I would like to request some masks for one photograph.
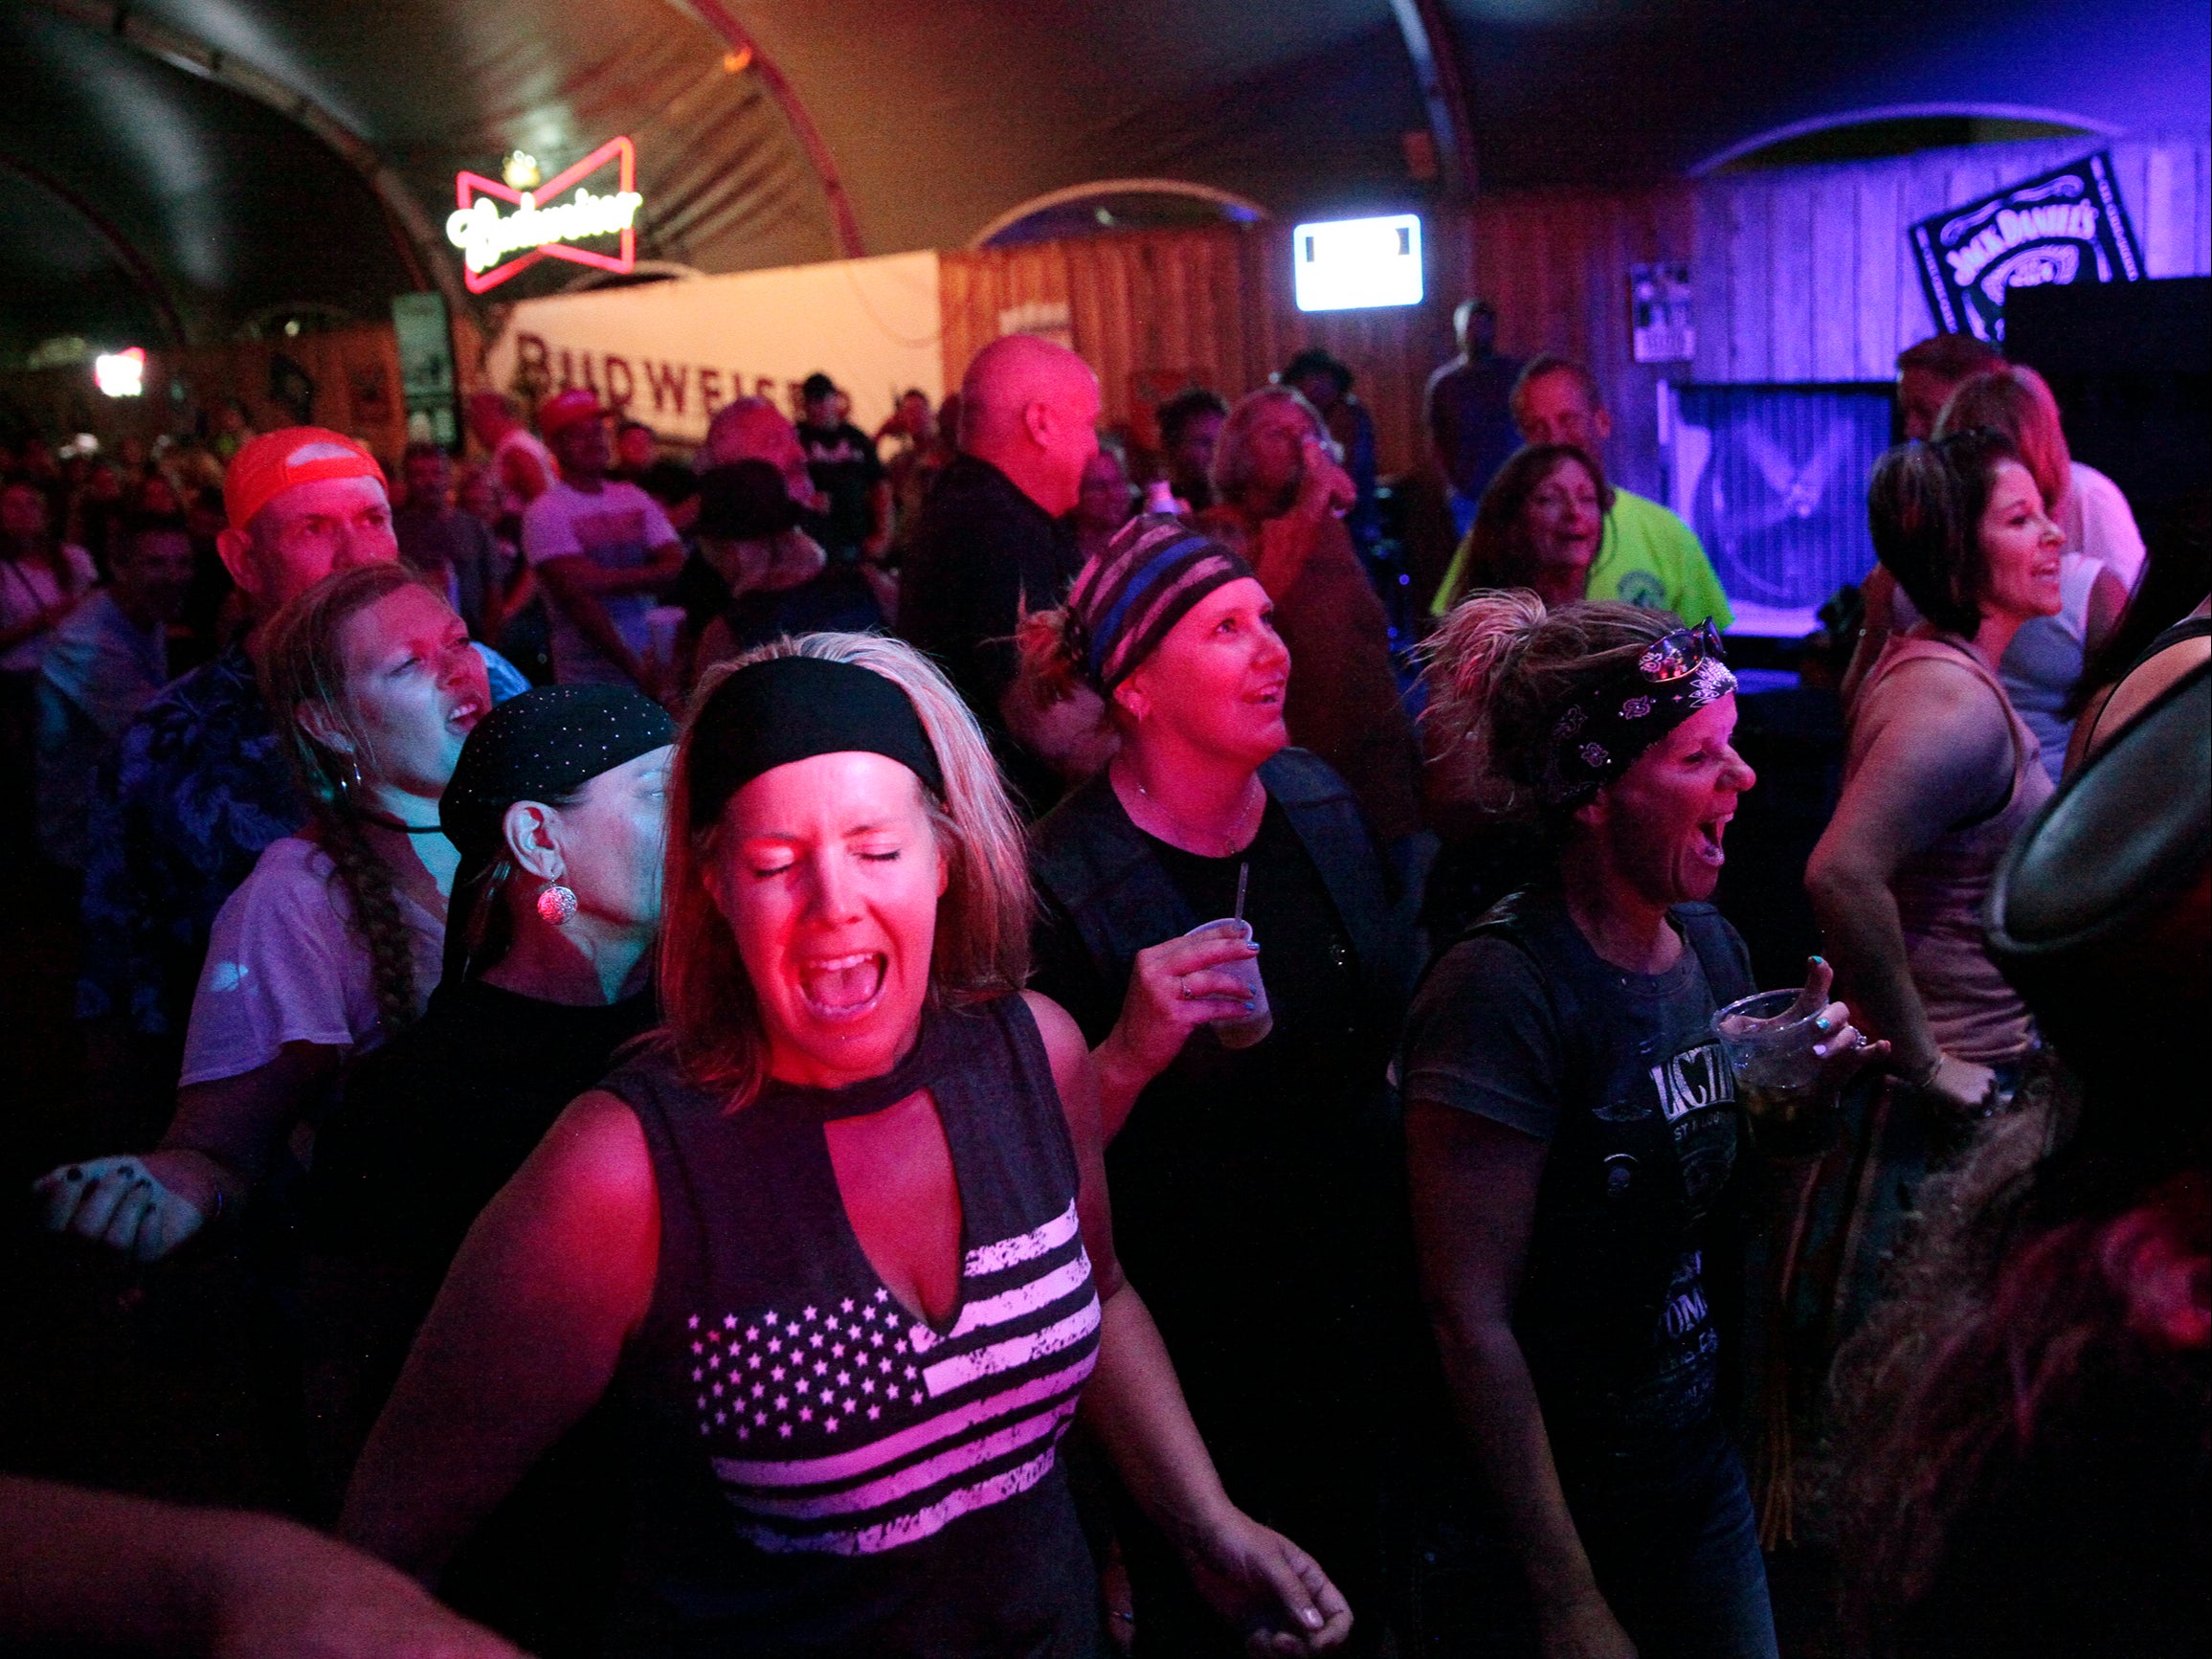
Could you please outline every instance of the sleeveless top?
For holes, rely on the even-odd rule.
[[[1924,660],[1951,663],[1969,671],[1999,699],[2012,734],[2014,771],[2004,804],[1988,816],[1954,826],[1899,868],[1892,882],[1910,971],[1938,1046],[1957,1059],[1990,1065],[2016,1059],[2035,1042],[2032,1022],[2025,1004],[1989,957],[1983,943],[1983,909],[1996,866],[2016,837],[2054,790],[2041,763],[2039,744],[1979,657],[1955,639],[1891,636],[1858,693],[1852,711],[1843,784],[1846,790],[1866,756],[1870,713],[1882,697],[1910,696],[1892,678],[1903,663]]]
[[[1018,995],[969,1009],[927,1013],[913,1051],[885,1076],[832,1091],[771,1082],[744,1109],[682,1081],[663,1052],[623,1066],[602,1084],[637,1112],[650,1152],[662,1214],[657,1277],[649,1316],[618,1363],[614,1397],[632,1439],[631,1544],[612,1647],[616,1652],[774,1655],[1089,1655],[1098,1621],[1091,1567],[1055,1452],[1097,1356],[1101,1312],[1076,1213],[1079,1170],[1042,1040]],[[955,1309],[942,1325],[916,1316],[879,1279],[846,1216],[822,1125],[879,1110],[926,1088],[943,1124],[962,1205],[962,1261]]]

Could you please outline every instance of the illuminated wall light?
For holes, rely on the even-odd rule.
[[[630,138],[614,138],[540,188],[530,189],[463,170],[457,177],[457,210],[446,218],[447,238],[464,252],[464,281],[471,293],[481,293],[547,257],[624,274],[635,268],[636,218],[643,200],[635,188],[636,155]],[[596,194],[581,183],[610,165],[616,168],[615,191]],[[504,168],[509,180],[536,174],[535,158],[514,151]],[[618,236],[613,255],[576,247],[574,241]],[[499,202],[514,203],[516,213],[501,214]],[[555,200],[572,188],[574,194],[566,203]]]
[[[1424,295],[1421,228],[1418,214],[1397,215],[1299,224],[1292,234],[1295,303],[1302,312],[1418,304]]]
[[[742,73],[751,64],[754,56],[753,47],[747,45],[727,53],[722,57],[722,66],[726,74],[734,75]]]
[[[100,354],[94,358],[93,370],[96,386],[101,392],[110,397],[137,397],[143,395],[146,355],[143,347],[132,347],[119,352]]]

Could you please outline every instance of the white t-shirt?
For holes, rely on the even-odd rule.
[[[56,580],[54,572],[44,560],[21,561],[0,558],[0,628],[9,628],[30,619],[34,614],[63,601],[78,599],[100,579],[92,558],[82,548],[65,544],[61,552],[70,576],[65,590]],[[37,672],[55,633],[50,628],[17,642],[0,657],[0,670],[29,674]]]
[[[377,1008],[369,953],[350,926],[351,903],[328,855],[304,838],[283,837],[271,843],[216,916],[190,1014],[180,1084],[186,1086],[243,1075],[274,1061],[286,1042],[303,1042],[340,1048],[347,1058],[379,1045],[386,1037]],[[426,1001],[441,972],[443,924],[402,890],[397,905],[411,933],[418,1005]]]
[[[678,536],[659,505],[637,485],[609,479],[598,493],[587,493],[559,481],[524,512],[522,527],[524,555],[533,567],[560,558],[580,555],[608,570],[632,570],[649,563],[652,549],[678,542]],[[558,602],[548,595],[547,607],[555,677],[561,684],[591,683],[631,684],[629,676],[587,639]],[[641,658],[650,649],[646,616],[659,601],[652,593],[596,595],[620,637]]]
[[[2145,558],[2145,544],[2124,493],[2109,477],[2080,462],[2073,461],[2069,492],[2059,515],[2059,527],[2067,537],[2067,548],[2109,567],[2132,594]]]

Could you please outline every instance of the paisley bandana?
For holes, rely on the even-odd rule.
[[[1736,689],[1736,679],[1725,664],[1721,641],[1709,619],[1692,628],[1680,629],[1652,643],[1627,672],[1584,693],[1563,710],[1554,725],[1543,779],[1544,799],[1553,806],[1575,806],[1625,772],[1634,761],[1692,714]]]

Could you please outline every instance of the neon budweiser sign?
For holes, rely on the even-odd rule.
[[[619,273],[633,270],[636,260],[635,218],[643,199],[635,189],[636,153],[630,138],[617,136],[543,186],[536,186],[534,163],[522,174],[509,165],[507,183],[464,170],[456,176],[458,209],[447,217],[448,239],[464,253],[465,283],[471,293],[482,293],[548,257]],[[615,190],[596,194],[581,182],[612,164],[616,167]],[[618,236],[615,253],[601,253],[575,243]],[[513,204],[515,212],[502,213],[499,203]],[[573,187],[574,192],[567,201],[555,200]]]

